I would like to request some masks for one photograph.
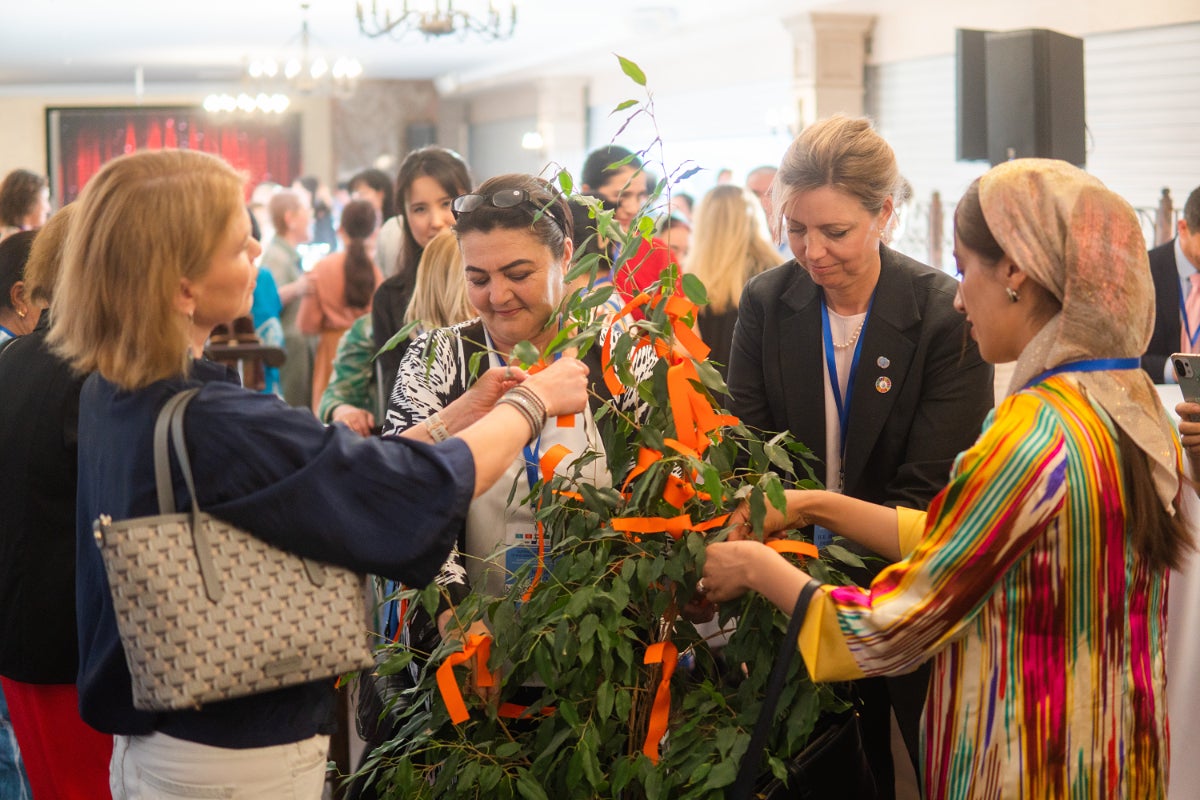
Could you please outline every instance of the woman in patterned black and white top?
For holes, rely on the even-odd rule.
[[[485,182],[478,191],[455,199],[456,231],[464,259],[468,297],[480,318],[425,333],[410,346],[401,364],[386,415],[384,432],[437,441],[488,410],[472,390],[472,361],[478,361],[478,372],[505,367],[515,345],[527,340],[542,352],[559,330],[558,313],[570,290],[564,280],[573,254],[572,217],[565,200],[548,183],[529,175],[503,175]],[[569,426],[552,420],[491,491],[473,501],[459,544],[437,581],[447,587],[451,605],[464,597],[474,583],[490,595],[502,595],[518,569],[537,553],[533,508],[518,499],[528,496],[531,482],[538,481],[537,460],[558,443],[572,452],[560,462],[559,473],[571,474],[573,462],[588,449],[602,455],[582,467],[580,479],[597,486],[611,485],[602,439],[591,413],[580,413]],[[597,345],[582,359],[589,364],[593,412],[603,402],[612,402],[620,411],[637,416],[642,409],[635,388],[612,398],[603,382]],[[639,380],[648,378],[656,360],[651,348],[640,348],[631,369]],[[453,610],[448,606],[439,612],[441,634]],[[422,650],[429,640],[412,644]]]

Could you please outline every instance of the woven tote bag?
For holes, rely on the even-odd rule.
[[[154,457],[160,515],[114,522],[103,514],[94,524],[94,538],[101,552],[112,595],[120,637],[131,674],[134,707],[146,711],[183,709],[327,678],[372,666],[364,577],[345,569],[300,558],[200,511],[184,440],[183,419],[187,404],[199,389],[190,389],[173,396],[159,413],[154,432]],[[191,513],[175,513],[167,438],[168,430],[193,504]]]

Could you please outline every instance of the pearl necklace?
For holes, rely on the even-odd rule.
[[[839,350],[849,348],[855,345],[865,325],[866,317],[864,317],[848,340],[844,343],[833,342],[834,348]]]

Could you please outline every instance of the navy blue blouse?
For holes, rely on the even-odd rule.
[[[152,433],[157,413],[171,395],[191,386],[204,385],[185,413],[185,433],[202,509],[299,555],[419,585],[430,583],[445,559],[465,518],[475,482],[474,463],[466,444],[456,438],[435,446],[403,439],[363,439],[342,426],[321,425],[308,410],[289,407],[273,395],[254,394],[239,387],[232,372],[208,361],[193,364],[192,379],[164,380],[134,392],[122,391],[96,374],[86,380],[80,397],[77,526],[77,609],[80,662],[78,682],[82,718],[100,732],[140,736],[157,730],[180,739],[221,747],[244,748],[290,743],[334,728],[333,682],[322,681],[208,705],[201,709],[162,713],[141,712],[133,708],[130,679],[100,554],[92,539],[92,521],[103,512],[116,520],[158,514],[153,472]],[[177,509],[187,510],[191,505],[177,467],[174,473]]]

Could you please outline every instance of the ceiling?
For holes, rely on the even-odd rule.
[[[147,89],[162,84],[222,84],[239,80],[249,59],[297,50],[303,14],[299,0],[111,0],[8,0],[22,3],[20,12],[5,14],[0,49],[0,86],[95,85],[133,84],[139,66]],[[313,53],[355,56],[363,65],[365,78],[419,79],[478,74],[615,50],[632,38],[659,36],[720,25],[723,19],[743,20],[753,12],[812,4],[771,0],[662,0],[655,2],[619,0],[518,0],[517,33],[511,40],[495,42],[451,36],[427,41],[415,33],[398,42],[387,37],[370,39],[358,31],[355,0],[310,0],[309,18]],[[472,0],[456,0],[456,7],[472,6]],[[362,0],[369,12],[371,0]],[[390,0],[398,8],[403,0]]]

